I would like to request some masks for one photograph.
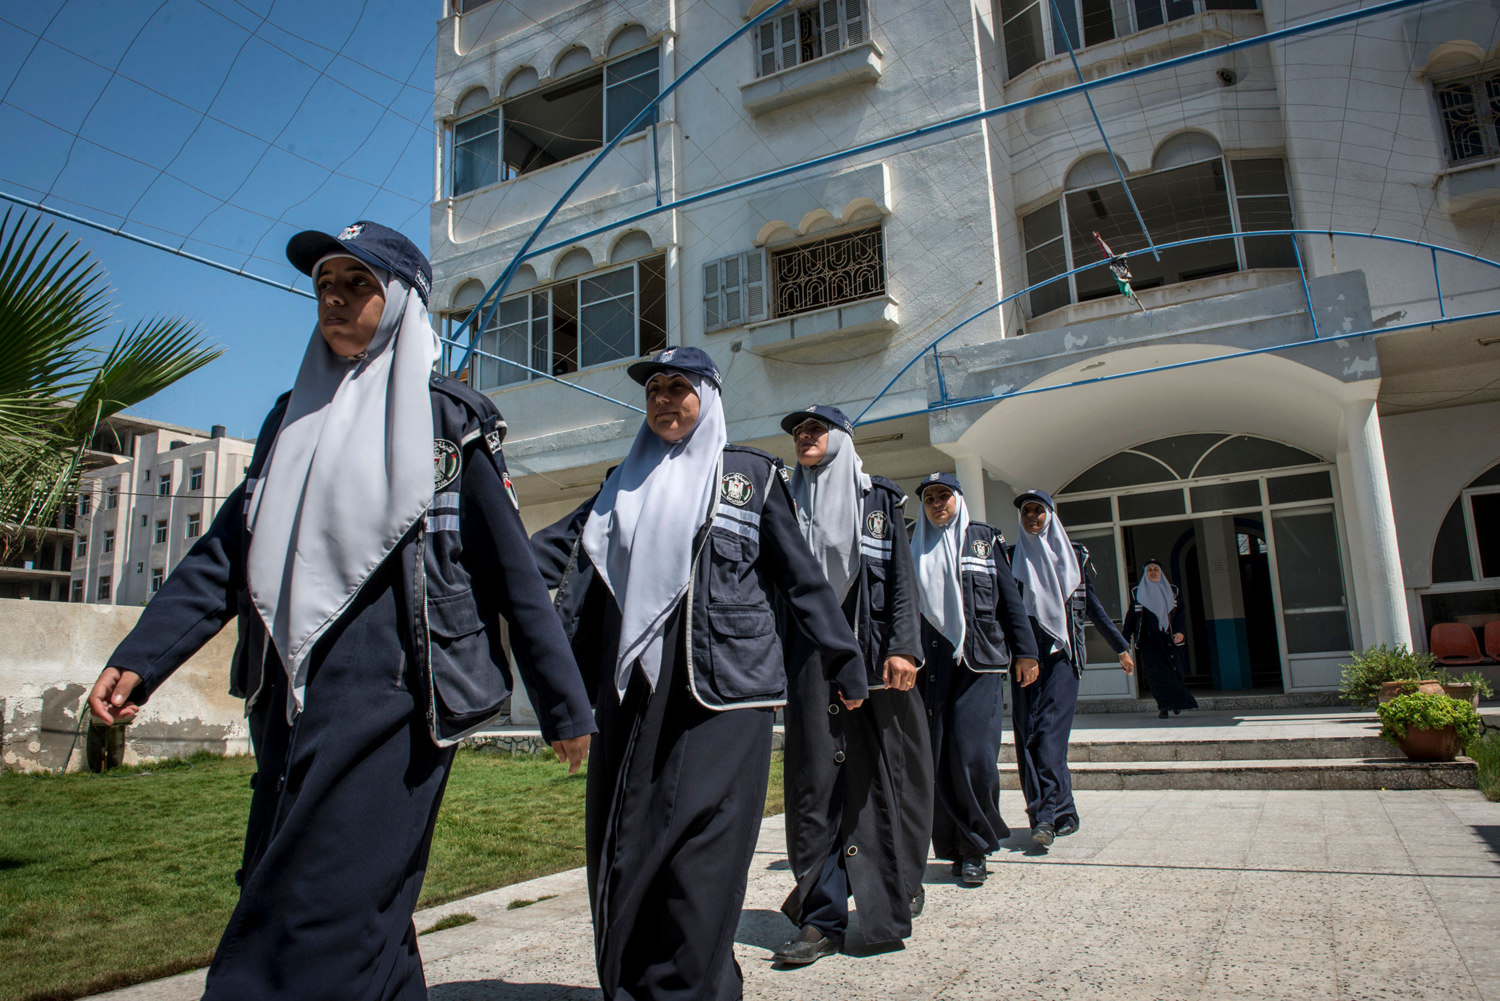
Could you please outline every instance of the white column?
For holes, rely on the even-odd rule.
[[[1356,516],[1348,534],[1352,545],[1361,546],[1364,555],[1365,571],[1357,592],[1361,603],[1370,614],[1375,635],[1363,637],[1366,646],[1381,643],[1411,645],[1412,639],[1379,420],[1374,399],[1361,399],[1345,403],[1343,410]]]
[[[963,492],[965,501],[971,520],[987,522],[984,469],[982,461],[977,455],[961,455],[955,457],[956,474]]]

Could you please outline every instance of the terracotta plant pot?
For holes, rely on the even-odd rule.
[[[1479,697],[1476,687],[1470,684],[1447,684],[1442,686],[1443,692],[1451,697],[1468,702],[1477,710],[1479,705]]]
[[[1462,751],[1462,744],[1454,728],[1450,726],[1439,729],[1421,729],[1414,727],[1409,727],[1404,738],[1399,742],[1399,746],[1409,759],[1423,761],[1453,761]]]
[[[1399,680],[1382,683],[1377,700],[1382,704],[1390,701],[1403,693],[1403,686],[1410,684],[1410,681]],[[1426,679],[1417,682],[1416,692],[1435,694],[1445,694],[1445,687],[1435,679]]]

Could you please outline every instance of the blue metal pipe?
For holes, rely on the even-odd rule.
[[[1121,183],[1136,219],[1147,241],[1148,247],[1156,261],[1160,262],[1160,256],[1131,191],[1118,159],[1113,152],[1111,144],[1099,117],[1090,93],[1085,89],[1084,96],[1094,122]],[[1076,75],[1080,83],[1085,82],[1072,42],[1062,24],[1057,0],[1050,0],[1054,18],[1054,27],[1059,29],[1067,48],[1068,54]]]
[[[1372,240],[1428,249],[1436,260],[1437,252],[1500,269],[1500,263],[1477,255],[1408,238],[1340,230],[1315,230],[1294,228],[1277,230],[1235,231],[1230,233],[1185,239],[1161,245],[1161,250],[1201,243],[1215,242],[1236,237],[1287,235],[1294,239],[1301,235],[1323,235]],[[1029,292],[1057,281],[1061,281],[1090,268],[1107,266],[1096,262],[1078,267],[1028,286],[971,315],[938,336],[918,351],[888,382],[853,420],[853,424],[870,423],[893,418],[875,418],[865,422],[864,417],[895,384],[930,350],[934,350],[938,344],[974,321]],[[1310,292],[1305,277],[1305,271],[1300,270],[1300,253],[1299,249],[1299,267],[1311,312]],[[1401,327],[1382,327],[1380,331],[1390,331]]]

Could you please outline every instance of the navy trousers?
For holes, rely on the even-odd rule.
[[[932,839],[934,856],[951,861],[986,856],[1011,834],[999,811],[1000,790],[998,760],[1003,736],[1003,679],[1000,673],[978,673],[953,662],[951,646],[944,641],[940,649],[946,656],[929,656],[923,671],[924,693],[931,717],[930,726],[936,775],[936,807],[933,814]]]
[[[1042,821],[1058,827],[1064,820],[1077,818],[1067,760],[1068,745],[1078,697],[1079,680],[1067,653],[1054,651],[1041,654],[1039,678],[1031,686],[1021,687],[1018,678],[1012,677],[1013,710],[1012,715],[1018,769],[1026,801],[1027,814],[1032,828]],[[1037,630],[1038,647],[1045,650],[1053,644],[1051,637]]]

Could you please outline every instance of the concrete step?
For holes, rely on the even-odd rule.
[[[1209,695],[1194,693],[1200,711],[1269,711],[1305,708],[1349,707],[1334,691],[1290,694]],[[1113,713],[1154,713],[1158,710],[1155,701],[1149,698],[1139,699],[1080,699],[1076,710],[1078,714]]]
[[[1069,749],[1069,763],[1169,762],[1205,762],[1256,760],[1382,758],[1390,756],[1392,745],[1377,736],[1365,734],[1331,737],[1304,736],[1279,738],[1273,737],[1242,739],[1174,739],[1165,735],[1161,739],[1115,740],[1104,739],[1078,740],[1076,731]],[[1016,761],[1014,743],[1008,742],[1002,746],[1000,762],[1012,764]]]
[[[1416,762],[1388,757],[1384,758],[1307,758],[1201,761],[1078,762],[1070,765],[1073,787],[1082,790],[1238,790],[1465,789],[1477,787],[1477,764],[1464,756],[1453,762]],[[1001,766],[1001,786],[1006,789],[1020,789],[1019,777],[1014,768]]]

